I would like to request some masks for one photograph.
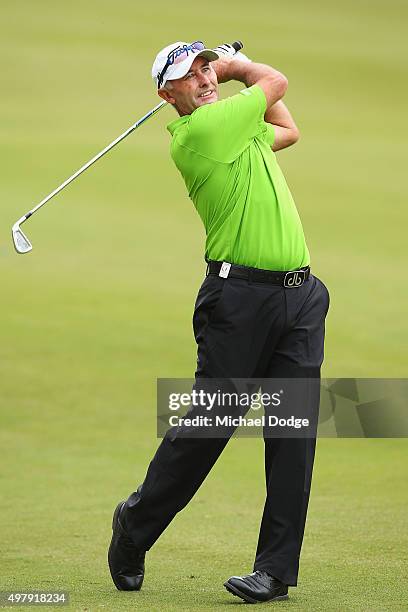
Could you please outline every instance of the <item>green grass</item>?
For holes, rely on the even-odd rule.
[[[148,555],[145,585],[140,593],[118,593],[112,588],[105,561],[110,532],[111,510],[132,482],[137,483],[143,476],[146,458],[153,450],[152,435],[147,435],[148,441],[134,441],[140,420],[130,411],[122,411],[120,425],[114,426],[113,410],[105,410],[103,420],[91,409],[84,411],[79,428],[73,415],[61,420],[53,411],[39,416],[36,429],[18,424],[3,440],[3,449],[19,456],[18,465],[8,465],[2,485],[3,501],[2,573],[6,576],[2,588],[64,588],[70,591],[72,608],[79,610],[104,608],[108,610],[186,610],[191,609],[222,610],[237,602],[223,590],[222,583],[229,575],[251,570],[263,500],[262,479],[262,443],[256,440],[233,440],[192,503],[176,519]],[[307,531],[304,543],[299,587],[291,590],[291,600],[283,606],[292,610],[385,610],[406,609],[407,597],[405,588],[408,539],[405,529],[407,494],[404,484],[407,445],[403,440],[320,440]]]
[[[155,381],[157,377],[190,377],[194,371],[195,351],[191,328],[192,307],[203,273],[203,230],[168,154],[169,136],[164,127],[175,115],[168,107],[78,180],[25,226],[35,249],[22,258],[13,252],[9,233],[12,223],[80,166],[157,103],[149,68],[157,50],[172,40],[204,38],[209,45],[242,37],[249,56],[280,68],[290,78],[287,102],[301,130],[301,142],[278,156],[301,212],[315,273],[323,278],[333,295],[327,326],[325,376],[406,377],[407,289],[405,154],[406,77],[406,4],[397,0],[328,2],[254,3],[176,5],[158,0],[154,6],[128,0],[73,2],[3,0],[0,43],[2,61],[0,255],[1,294],[0,393],[0,469],[1,547],[0,589],[69,589],[72,610],[221,610],[238,604],[221,586],[227,576],[251,570],[263,500],[262,443],[258,440],[233,440],[198,494],[149,553],[146,580],[141,594],[117,593],[111,584],[105,560],[113,506],[140,482],[155,447]],[[298,589],[292,589],[290,601],[279,606],[293,610],[391,610],[408,608],[406,506],[408,445],[405,440],[320,440]],[[233,84],[224,87],[225,95],[240,88]]]

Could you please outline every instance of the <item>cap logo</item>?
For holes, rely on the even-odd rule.
[[[169,61],[170,65],[180,63],[180,60],[184,60],[186,58],[181,58],[181,55],[185,53],[188,55],[190,51],[191,52],[195,53],[200,51],[204,45],[197,45],[197,43],[193,43],[189,45],[184,45],[175,49],[169,57]]]

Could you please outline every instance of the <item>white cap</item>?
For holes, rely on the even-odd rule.
[[[196,57],[203,57],[211,61],[217,60],[220,56],[214,50],[206,49],[204,43],[197,41],[190,43],[179,41],[165,47],[158,53],[152,67],[152,77],[158,88],[164,87],[166,81],[180,78],[186,75]]]

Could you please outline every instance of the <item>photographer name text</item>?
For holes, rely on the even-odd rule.
[[[193,427],[291,427],[295,429],[299,429],[305,427],[309,427],[309,419],[304,419],[296,418],[292,415],[287,418],[280,418],[274,415],[264,415],[254,418],[249,418],[242,416],[235,417],[229,416],[218,416],[212,417],[199,415],[191,418],[181,417],[177,415],[171,415],[168,421],[171,427]]]

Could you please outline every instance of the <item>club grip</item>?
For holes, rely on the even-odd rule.
[[[243,43],[240,41],[236,41],[232,43],[231,42],[231,46],[235,49],[236,52],[240,51],[243,47]]]

